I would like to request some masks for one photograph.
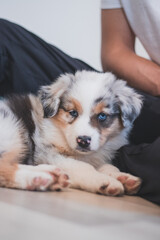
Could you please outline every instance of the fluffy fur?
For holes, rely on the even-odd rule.
[[[117,168],[109,164],[119,148],[128,143],[128,135],[132,127],[134,121],[139,114],[141,109],[142,103],[141,97],[134,90],[127,86],[125,81],[116,79],[114,75],[110,73],[99,73],[87,71],[78,71],[75,75],[67,74],[60,76],[51,86],[42,86],[37,97],[32,95],[20,96],[11,96],[0,102],[0,186],[5,187],[35,190],[60,189],[69,185],[74,188],[79,188],[88,191],[101,193],[107,195],[119,195],[125,193],[132,194],[138,191],[140,184],[140,179],[129,174],[119,172]]]

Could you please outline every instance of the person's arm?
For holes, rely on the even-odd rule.
[[[127,81],[129,85],[138,89],[142,90],[155,96],[160,96],[160,66],[157,64],[151,61],[141,57],[135,54],[134,44],[135,42],[135,37],[130,27],[123,11],[123,9],[106,9],[102,11],[102,43],[101,54],[103,70],[106,71],[110,71],[114,73],[119,77]]]

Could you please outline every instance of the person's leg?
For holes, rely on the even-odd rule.
[[[113,164],[121,170],[119,171],[127,172],[136,176],[140,177],[142,180],[142,184],[141,188],[138,193],[138,195],[146,199],[155,203],[160,204],[160,149],[160,138],[157,138],[154,142],[150,144],[130,145],[122,147],[119,151],[119,153],[115,159],[113,160]]]
[[[6,94],[15,93],[30,93],[28,92],[36,93],[39,87],[39,86],[49,84],[56,78],[61,74],[66,72],[73,73],[77,70],[80,70],[84,69],[89,70],[95,70],[85,63],[79,60],[73,58],[67,55],[61,51],[57,48],[47,43],[32,33],[23,28],[18,25],[2,19],[0,21],[0,97]]]
[[[146,143],[151,143],[155,141],[159,136],[160,138],[160,98],[152,96],[143,92],[139,92],[142,96],[144,104],[143,105],[141,113],[134,123],[134,126],[130,135],[130,142],[137,145],[137,144]]]
[[[145,93],[141,93],[144,99],[144,104],[140,116],[136,119],[130,138],[130,144],[121,148],[117,156],[113,161],[113,164],[117,167],[122,171],[130,173],[141,178],[143,182],[140,190],[138,194],[139,195],[155,203],[160,204],[160,185],[159,187],[160,179],[160,98],[151,96]]]

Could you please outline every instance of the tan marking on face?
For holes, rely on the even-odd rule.
[[[63,107],[64,107],[66,111],[75,110],[80,114],[82,114],[82,107],[80,103],[77,99],[73,98],[69,99],[65,99],[65,101],[63,105]]]
[[[99,102],[93,109],[93,113],[96,114],[100,114],[98,113],[103,112],[103,110],[106,106],[106,103],[102,102]]]
[[[54,117],[50,119],[57,128],[60,129],[61,139],[61,141],[57,140],[54,143],[55,150],[57,150],[59,154],[60,153],[67,156],[73,156],[75,153],[69,146],[66,139],[65,134],[66,136],[66,131],[71,131],[69,130],[71,128],[72,128],[72,122],[76,121],[77,118],[72,117],[68,111],[75,110],[78,112],[78,115],[82,113],[82,107],[78,100],[77,100],[74,98],[70,99],[65,99],[64,103],[61,105],[57,113]],[[68,129],[66,128],[69,127]]]
[[[103,111],[106,105],[104,102],[100,102],[94,106],[92,110],[92,114],[93,114],[91,118],[91,122],[92,126],[100,130],[101,128],[100,124],[97,119],[97,115],[102,112],[105,112]]]
[[[65,102],[64,106],[64,110],[63,107],[59,109],[57,114],[52,118],[52,120],[54,123],[55,124],[60,128],[64,128],[69,124],[70,124],[76,120],[76,117],[75,119],[70,115],[69,111],[74,110],[76,110],[80,115],[82,112],[82,107],[78,100],[77,100],[73,98]]]
[[[102,145],[107,141],[113,138],[118,135],[119,135],[119,134],[123,128],[123,126],[119,118],[117,116],[113,121],[111,125],[107,128],[102,128],[100,132],[101,136],[100,138],[101,144]]]
[[[71,101],[73,105],[73,109],[78,110],[76,111],[80,114],[78,115],[82,114],[83,110],[81,105],[79,101],[77,99],[73,98],[72,97]]]
[[[1,158],[0,159],[0,186],[3,187],[7,187],[12,188],[16,187],[15,178],[16,171],[18,170],[18,165],[15,161],[14,163],[14,157],[17,156],[17,152],[15,151],[8,153],[3,153]]]
[[[59,128],[63,128],[67,127],[67,126],[72,120],[72,118],[70,114],[68,114],[70,113],[63,110],[64,109],[59,109],[58,113],[52,118],[51,119],[55,125]]]

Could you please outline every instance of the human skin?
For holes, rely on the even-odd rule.
[[[154,96],[160,96],[160,66],[152,61],[136,55],[135,50],[135,35],[130,27],[122,8],[120,9],[108,9],[102,10],[102,39],[101,54],[102,66],[104,71],[110,71],[114,73],[119,77],[125,79],[129,85],[138,89],[146,92]]]

